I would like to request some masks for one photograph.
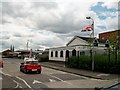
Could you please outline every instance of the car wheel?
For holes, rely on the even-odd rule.
[[[41,71],[37,71],[38,74],[41,74]]]
[[[28,73],[26,69],[24,69],[24,73],[28,74],[26,73]]]

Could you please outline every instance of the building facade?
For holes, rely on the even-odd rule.
[[[117,42],[117,40],[120,44],[120,30],[117,30],[108,32],[100,33],[99,35],[99,39],[102,41],[106,41],[107,39],[110,40],[110,38],[112,42],[113,41]]]
[[[58,61],[65,61],[71,56],[75,56],[86,55],[90,55],[90,51],[92,48],[90,44],[89,40],[91,40],[91,38],[88,38],[76,36],[72,38],[66,45],[66,46],[54,48],[50,48],[49,51],[49,60]],[[102,53],[100,54],[104,53],[105,46],[104,48],[104,46],[99,44],[99,46],[98,47],[94,47],[94,53],[97,53],[95,54],[100,53],[98,54]]]

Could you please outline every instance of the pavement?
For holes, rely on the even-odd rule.
[[[120,75],[116,74],[110,74],[99,72],[95,72],[94,70],[94,72],[89,70],[79,69],[65,67],[65,66],[64,62],[54,62],[48,61],[50,62],[40,62],[43,67],[53,68],[51,69],[53,69],[62,71],[70,73],[79,75],[84,76],[90,78],[98,79],[105,80],[118,80],[119,83],[120,81]]]

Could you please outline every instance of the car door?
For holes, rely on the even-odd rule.
[[[22,62],[20,66],[21,70],[24,70],[24,66],[25,62]]]

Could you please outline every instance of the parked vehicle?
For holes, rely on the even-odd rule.
[[[115,83],[101,87],[97,87],[93,90],[120,90],[120,82],[116,82],[118,83]]]
[[[3,62],[4,61],[0,60],[0,67],[4,68],[3,67]]]
[[[26,57],[25,56],[24,61],[31,60],[37,60],[33,58],[28,58]]]
[[[23,61],[20,66],[20,71],[24,72],[25,73],[32,72],[36,72],[40,74],[41,72],[41,66],[39,62],[37,61],[39,60],[25,60],[27,61]]]
[[[24,58],[24,62],[25,61],[29,60],[29,58]]]

